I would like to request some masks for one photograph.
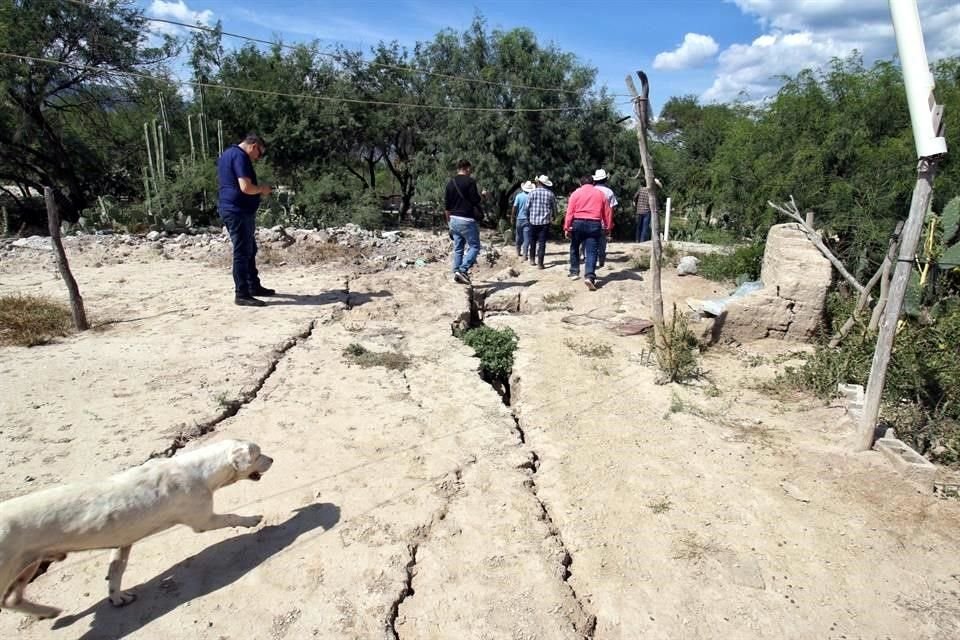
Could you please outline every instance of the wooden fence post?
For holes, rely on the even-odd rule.
[[[652,285],[652,311],[655,334],[655,343],[659,348],[663,346],[664,318],[661,279],[661,266],[662,246],[659,231],[659,216],[657,202],[658,191],[654,176],[651,156],[647,147],[647,125],[649,117],[649,102],[648,98],[649,84],[644,72],[638,70],[637,74],[640,80],[642,93],[638,93],[631,76],[627,75],[625,80],[629,91],[633,97],[635,115],[637,122],[636,130],[649,198],[652,248],[650,265]]]
[[[49,230],[58,266],[59,271],[68,289],[74,326],[79,331],[84,331],[88,329],[89,325],[86,317],[82,299],[76,282],[70,270],[60,235],[60,218],[58,208],[55,201],[53,191],[50,187],[44,187],[44,196],[47,212]]]

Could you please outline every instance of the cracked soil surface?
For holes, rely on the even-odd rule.
[[[180,526],[135,544],[123,584],[139,593],[137,602],[118,610],[105,602],[108,551],[73,554],[28,586],[30,599],[65,609],[58,620],[33,621],[16,612],[0,611],[0,638],[282,638],[409,639],[960,638],[960,504],[916,493],[875,453],[849,454],[853,428],[842,407],[776,395],[763,387],[801,346],[772,340],[707,350],[702,363],[712,384],[657,386],[643,336],[617,336],[603,322],[563,323],[568,315],[649,317],[649,281],[629,268],[636,246],[614,243],[597,293],[566,277],[565,247],[552,244],[546,271],[518,265],[519,275],[491,285],[500,292],[517,287],[527,313],[486,316],[487,325],[513,327],[520,339],[511,383],[511,408],[479,377],[472,351],[451,335],[450,323],[467,309],[466,289],[449,281],[445,263],[378,273],[339,263],[266,267],[263,280],[281,293],[261,310],[233,306],[228,271],[204,262],[164,258],[104,261],[102,252],[69,256],[96,329],[37,348],[0,347],[0,500],[61,483],[98,478],[160,455],[223,438],[254,439],[276,462],[261,482],[233,485],[217,493],[217,510],[266,516],[257,529],[196,533]],[[43,293],[66,299],[49,256],[25,249],[0,261],[0,294]],[[663,279],[666,302],[723,295],[723,288],[694,276],[681,279],[668,270]],[[354,342],[373,352],[402,352],[411,362],[405,370],[357,366],[343,351]],[[515,262],[508,256],[473,277],[478,289]]]

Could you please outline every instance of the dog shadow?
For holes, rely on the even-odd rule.
[[[299,536],[317,528],[330,529],[340,520],[340,507],[330,503],[316,503],[295,510],[296,514],[284,523],[264,527],[256,531],[227,539],[204,549],[198,553],[175,564],[146,583],[133,587],[139,597],[137,601],[123,608],[114,608],[105,599],[81,612],[57,619],[52,629],[65,628],[93,613],[94,617],[90,628],[80,640],[100,640],[121,638],[136,631],[187,602],[214,592],[234,582],[259,565],[294,542]],[[133,562],[137,553],[134,548]]]

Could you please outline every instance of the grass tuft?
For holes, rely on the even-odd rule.
[[[33,295],[15,295],[13,296],[0,296],[0,344],[10,346],[35,346],[48,343],[55,338],[69,335],[72,329],[72,316],[68,306],[50,298]]]

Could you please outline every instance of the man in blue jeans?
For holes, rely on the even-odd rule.
[[[596,276],[595,271],[601,239],[610,234],[613,227],[613,216],[611,207],[605,193],[593,185],[593,177],[588,175],[580,179],[582,186],[570,195],[563,226],[565,236],[571,239],[570,255],[570,278],[579,278],[579,248],[582,243],[585,248],[585,273],[584,284],[591,291],[596,289]]]
[[[470,285],[469,269],[475,264],[480,248],[478,221],[482,220],[481,196],[477,189],[475,180],[471,177],[472,165],[468,160],[460,160],[457,164],[457,174],[448,182],[445,192],[445,211],[454,245],[452,266],[454,281],[461,284]]]
[[[267,304],[253,296],[271,296],[275,294],[274,290],[261,285],[255,259],[257,251],[255,232],[256,228],[256,213],[260,203],[260,196],[271,194],[271,187],[258,184],[253,162],[264,155],[266,148],[261,138],[256,133],[249,133],[240,144],[232,145],[224,150],[217,163],[219,191],[218,206],[220,215],[229,233],[233,247],[233,277],[235,285],[235,305],[260,307]]]
[[[529,193],[534,190],[534,185],[532,181],[524,181],[521,186],[521,191],[516,194],[514,201],[514,209],[515,238],[517,253],[518,257],[528,257],[529,251],[529,246],[531,241],[530,234],[530,228],[528,215],[529,211]]]

